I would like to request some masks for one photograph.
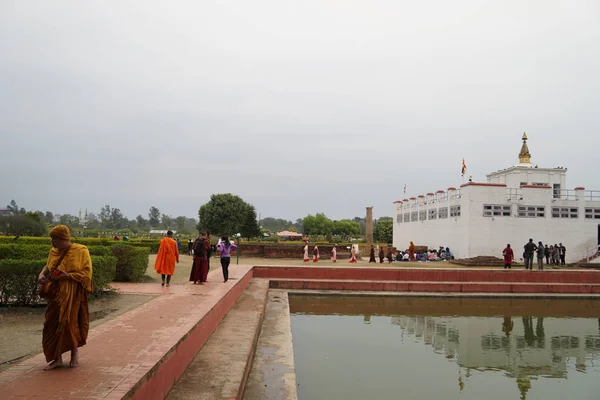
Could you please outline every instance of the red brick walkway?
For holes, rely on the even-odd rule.
[[[74,369],[62,368],[49,371],[42,371],[46,364],[43,354],[35,356],[0,374],[0,399],[120,399],[131,394],[135,398],[163,398],[172,385],[219,323],[250,280],[252,266],[238,265],[230,271],[231,279],[223,284],[220,270],[209,273],[209,282],[203,285],[184,284],[162,287],[158,284],[113,284],[124,293],[155,293],[163,295],[137,308],[92,329],[89,336],[88,344],[80,349],[80,367]],[[172,372],[156,374],[162,364]],[[157,376],[160,382],[151,382],[152,376]],[[69,353],[62,357],[68,363]],[[193,341],[185,339],[194,335]]]

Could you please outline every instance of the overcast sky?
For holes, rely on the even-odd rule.
[[[487,173],[516,164],[523,131],[528,133],[533,163],[543,167],[568,167],[567,186],[600,189],[598,166],[600,109],[600,2],[594,0],[484,1],[318,0],[186,1],[0,1],[0,207],[15,199],[21,207],[75,214],[81,209],[96,212],[106,203],[132,218],[154,205],[166,214],[197,217],[197,210],[214,193],[233,192],[255,206],[261,216],[294,219],[322,211],[332,219],[365,216],[365,206],[374,206],[375,217],[392,214],[392,201],[461,184],[460,168],[463,157],[475,181],[484,181]]]

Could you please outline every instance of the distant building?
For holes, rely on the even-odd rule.
[[[154,235],[167,235],[168,230],[151,230],[150,229],[149,234]],[[177,231],[173,230],[172,231],[174,235],[177,234]]]
[[[11,211],[7,208],[0,208],[0,216],[2,216],[11,215]]]
[[[465,258],[479,256],[491,256],[502,257],[502,251],[508,242],[515,250],[515,259],[521,259],[524,244],[531,238],[549,245],[561,243],[566,247],[566,262],[576,262],[596,253],[600,242],[600,190],[587,190],[583,187],[566,189],[566,168],[540,168],[530,163],[531,157],[527,144],[527,137],[524,133],[518,165],[488,174],[486,183],[466,182],[458,189],[452,187],[394,202],[393,245],[400,249],[406,249],[411,241],[416,245],[423,245],[436,249],[440,246],[449,247],[455,258]]]

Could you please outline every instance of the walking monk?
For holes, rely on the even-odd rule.
[[[194,255],[194,259],[192,268],[189,280],[194,282],[194,284],[203,284],[207,279],[208,269],[208,253],[210,246],[207,233],[202,233],[201,237],[196,240],[193,247]]]
[[[172,230],[167,230],[167,237],[165,237],[161,240],[155,264],[155,269],[158,274],[161,274],[162,280],[161,286],[165,286],[165,277],[166,279],[166,285],[170,287],[170,281],[175,269],[175,264],[179,262],[179,253],[176,241],[172,238],[173,234]]]
[[[416,260],[415,259],[415,246],[413,242],[414,241],[411,241],[408,249],[409,259],[412,261]]]
[[[53,247],[49,254],[47,262],[39,276],[39,284],[41,285],[40,296],[48,301],[45,313],[42,341],[44,355],[49,364],[44,370],[49,370],[63,366],[62,354],[71,350],[70,368],[78,366],[78,347],[85,345],[88,334],[89,326],[88,295],[92,290],[92,266],[90,254],[86,246],[71,243],[69,227],[59,224],[50,231]]]

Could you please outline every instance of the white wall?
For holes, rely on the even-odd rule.
[[[522,199],[516,198],[508,201],[507,188],[496,186],[479,186],[475,184],[468,184],[461,188],[459,199],[431,203],[412,208],[406,208],[406,203],[393,204],[394,226],[393,245],[402,250],[407,248],[411,240],[417,245],[423,245],[436,249],[440,246],[449,247],[457,259],[478,256],[492,256],[501,257],[504,248],[508,242],[515,250],[515,259],[521,259],[523,247],[529,238],[551,245],[561,243],[567,248],[566,262],[576,262],[585,257],[586,250],[597,243],[599,219],[586,219],[584,208],[589,207],[600,208],[600,201],[584,201],[583,191],[577,191],[578,198],[574,200],[553,199],[552,189],[538,188],[521,188]],[[430,208],[448,207],[456,204],[461,204],[461,217],[454,218],[398,223],[397,218],[398,213],[426,210]],[[545,218],[531,218],[517,217],[518,205],[545,206]],[[511,216],[483,217],[483,204],[511,205]],[[551,208],[559,206],[579,208],[578,219],[552,218]]]
[[[510,188],[519,188],[522,182],[525,182],[530,185],[537,183],[545,183],[552,187],[555,184],[560,184],[562,189],[566,189],[566,169],[529,168],[519,166],[496,172],[488,175],[488,183],[505,184]]]

